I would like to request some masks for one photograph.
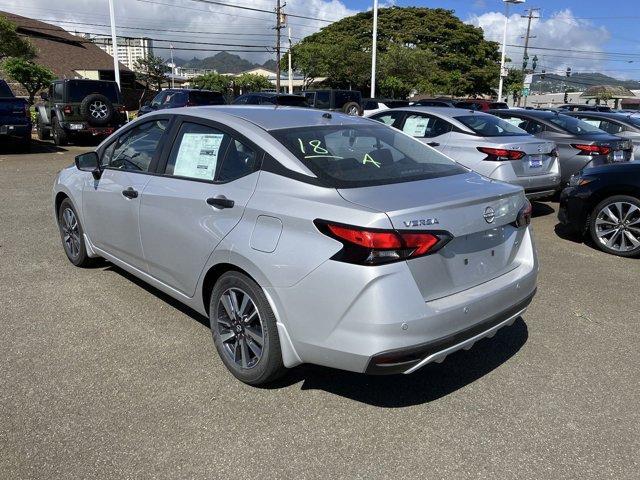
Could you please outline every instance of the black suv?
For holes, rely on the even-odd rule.
[[[354,116],[363,114],[362,101],[362,96],[360,91],[352,90],[342,90],[329,89],[325,90],[308,90],[303,93],[309,105],[314,108],[333,111],[340,111]]]
[[[225,105],[226,101],[222,93],[207,90],[193,89],[167,89],[160,92],[150,101],[138,110],[138,116],[157,110],[184,107],[214,105]]]
[[[71,140],[94,138],[100,141],[127,122],[127,118],[121,94],[116,82],[99,80],[66,79],[52,82],[48,91],[41,95],[43,102],[36,106],[38,139],[43,140],[48,139],[51,134],[56,145],[65,145]]]
[[[233,102],[234,105],[274,105],[300,107],[310,107],[304,96],[291,94],[285,94],[273,92],[252,92],[238,96]]]

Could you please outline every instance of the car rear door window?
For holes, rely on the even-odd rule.
[[[624,126],[618,123],[603,119],[602,118],[599,122],[598,128],[610,134],[616,135],[624,131]]]
[[[122,170],[126,170],[136,172],[148,172],[153,159],[157,152],[163,135],[168,125],[168,120],[164,119],[160,119],[143,123],[129,130],[123,134],[105,150],[102,161],[108,168]]]
[[[174,143],[166,165],[164,173],[168,175],[198,180],[226,182],[239,178],[256,170],[258,166],[258,156],[255,150],[227,133],[210,126],[186,122],[181,125]]]
[[[394,111],[392,112],[386,112],[375,115],[371,117],[372,119],[396,128],[400,128],[403,119],[405,115],[405,113],[398,111]]]
[[[316,92],[315,103],[315,107],[319,109],[329,109],[330,107],[330,92],[326,91],[318,91],[320,92]]]
[[[420,138],[431,138],[439,136],[449,132],[451,129],[451,125],[447,122],[439,118],[423,114],[411,114],[406,117],[402,130],[409,135]]]

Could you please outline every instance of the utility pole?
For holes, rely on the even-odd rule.
[[[288,40],[289,44],[288,55],[288,80],[289,94],[293,94],[293,78],[292,63],[291,50],[292,46],[291,37],[291,28],[292,27],[288,26]]]
[[[372,44],[372,56],[371,79],[371,87],[370,94],[371,98],[375,98],[376,80],[376,65],[377,43],[378,4],[378,0],[374,0],[373,7],[373,21]]]
[[[115,80],[117,84],[119,89],[121,89],[120,81],[120,77],[118,57],[118,50],[116,32],[115,19],[114,6],[113,4],[114,0],[109,0],[110,25],[111,27],[112,44],[114,64],[114,70]]]
[[[507,75],[506,74],[505,64],[506,56],[506,45],[507,31],[509,15],[509,4],[520,4],[525,2],[525,0],[503,0],[505,7],[505,20],[503,32],[502,46],[500,70],[498,93],[498,102],[502,102],[502,96],[504,79]]]
[[[521,18],[528,18],[527,29],[525,37],[524,51],[523,58],[523,73],[527,74],[528,52],[529,38],[535,38],[530,35],[531,29],[531,23],[533,19],[539,19],[539,16],[533,16],[541,10],[538,8],[532,8],[527,10],[528,15],[522,15]],[[523,94],[524,98],[524,106],[526,106],[527,96]]]
[[[281,0],[277,0],[276,15],[276,79],[276,89],[279,94],[280,92],[280,83],[281,70],[280,66],[281,52],[281,29],[284,28],[283,16],[282,10],[286,4],[281,4]]]

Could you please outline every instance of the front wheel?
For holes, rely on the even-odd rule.
[[[631,257],[640,255],[640,199],[631,196],[620,195],[607,198],[597,205],[590,216],[589,228],[592,239],[599,249],[607,253],[623,257]]]
[[[77,212],[68,198],[61,203],[58,213],[58,223],[63,246],[66,254],[71,263],[78,267],[88,267],[93,265],[95,259],[89,257],[85,246],[83,229],[78,217]]]
[[[210,303],[210,323],[214,343],[220,357],[227,368],[234,376],[243,382],[252,385],[261,385],[271,382],[281,376],[286,370],[283,363],[275,316],[260,286],[248,276],[240,272],[230,271],[220,277],[213,288]]]

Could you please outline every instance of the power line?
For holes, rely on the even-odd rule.
[[[210,4],[241,9],[246,10],[259,12],[264,13],[272,14],[276,13],[273,10],[261,9],[253,7],[249,7],[235,4],[231,4],[223,2],[211,0],[189,0],[189,1],[201,3]],[[338,19],[334,20],[318,18],[319,17],[313,17],[296,14],[289,13],[288,16],[298,18],[324,22],[331,23],[338,21]]]

